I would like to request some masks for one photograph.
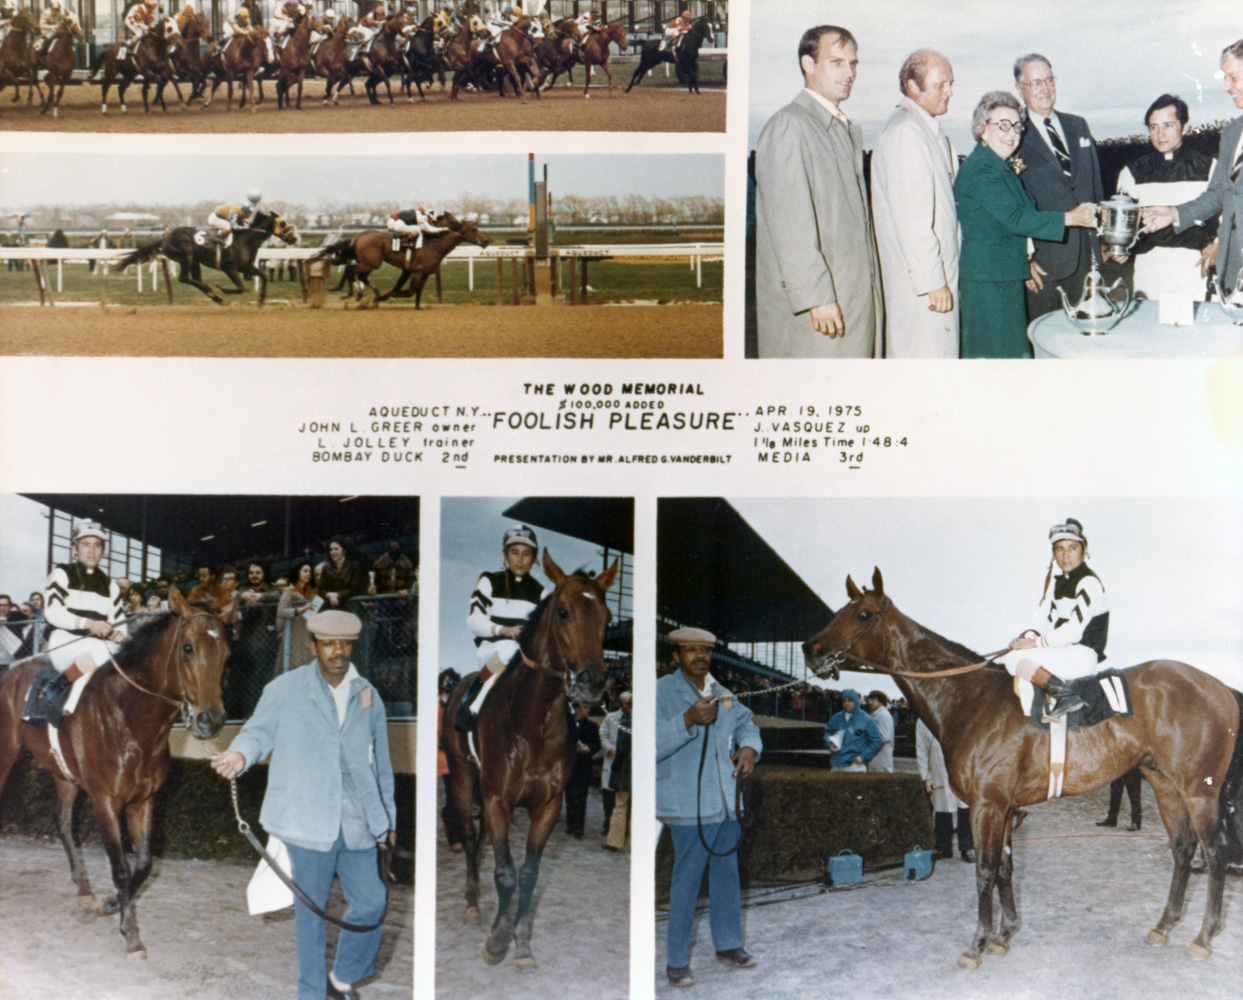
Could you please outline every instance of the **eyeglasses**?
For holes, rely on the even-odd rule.
[[[1002,132],[1008,132],[1013,131],[1018,134],[1022,134],[1026,129],[1026,125],[1022,121],[996,120],[990,120],[985,123],[994,125]]]
[[[1054,88],[1056,78],[1052,76],[1048,78],[1041,78],[1020,84],[1020,86],[1035,90],[1050,90]]]

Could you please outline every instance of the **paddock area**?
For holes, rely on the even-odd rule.
[[[0,998],[56,997],[60,1000],[243,1000],[294,995],[297,970],[292,908],[268,916],[252,917],[246,911],[245,889],[254,867],[233,862],[156,859],[153,875],[138,897],[137,908],[149,959],[126,961],[117,917],[97,917],[85,922],[77,915],[73,886],[59,841],[12,836],[0,839],[0,865],[6,873],[0,927]],[[413,891],[408,885],[391,886],[386,929],[375,977],[366,988],[367,995],[397,1000],[413,996]],[[98,889],[108,885],[108,863],[101,846],[94,842],[85,848],[86,865]],[[344,909],[337,887],[328,911],[340,915]],[[338,931],[329,926],[330,953]]]
[[[493,967],[481,959],[481,949],[496,908],[492,852],[486,841],[481,866],[481,905],[483,924],[463,924],[465,862],[461,854],[450,853],[441,824],[437,831],[436,1000],[478,1000],[489,997],[511,1000],[547,1000],[558,997],[588,997],[592,1000],[628,1000],[630,912],[629,899],[630,854],[604,851],[599,833],[604,815],[597,788],[589,796],[585,837],[580,841],[566,834],[564,812],[543,853],[531,945],[539,966],[537,973],[525,976],[516,970],[511,956]],[[526,811],[518,810],[511,828],[510,841],[516,863],[522,863],[528,820]],[[444,805],[442,787],[438,807]]]
[[[754,970],[731,970],[714,964],[706,915],[698,919],[692,967],[697,983],[690,991],[669,987],[664,974],[664,921],[657,924],[656,995],[667,1000],[689,994],[725,1000],[812,1000],[831,993],[866,999],[919,997],[924,1000],[1053,1000],[1073,996],[1102,1000],[1163,1000],[1176,995],[1211,1000],[1237,1000],[1243,976],[1243,878],[1226,877],[1223,931],[1213,940],[1214,952],[1208,961],[1195,961],[1183,950],[1199,930],[1207,889],[1206,876],[1192,876],[1185,913],[1164,947],[1147,946],[1144,935],[1158,920],[1166,898],[1173,861],[1150,787],[1144,783],[1142,832],[1125,832],[1128,804],[1123,804],[1123,828],[1096,827],[1107,811],[1108,789],[1035,806],[1014,838],[1016,891],[1022,926],[1005,957],[986,956],[979,971],[958,970],[956,962],[976,923],[975,866],[955,859],[938,862],[931,878],[907,882],[899,869],[864,874],[864,882],[821,893],[815,885],[775,890],[753,884],[744,894],[743,916],[746,946],[758,961]],[[898,761],[898,770],[914,770],[914,761]],[[754,827],[747,836],[764,836]]]

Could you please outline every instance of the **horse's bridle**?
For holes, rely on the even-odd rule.
[[[851,642],[848,646],[838,648],[825,661],[828,668],[839,671],[848,659],[873,672],[916,679],[931,679],[959,675],[983,668],[1010,651],[1007,647],[986,655],[983,659],[977,662],[934,671],[905,671],[868,660],[850,651],[885,617],[892,606],[891,600],[887,595],[870,622]]]
[[[159,692],[150,690],[137,682],[121,668],[113,655],[109,652],[109,661],[118,674],[138,691],[157,698],[178,709],[183,723],[189,725],[191,721],[191,713],[192,703],[186,695],[187,686],[180,660],[176,662],[175,671],[178,686],[183,695],[179,702]],[[205,617],[219,620],[217,616],[202,610],[187,617],[180,616],[165,662],[165,676],[180,644],[183,627],[194,618]]]

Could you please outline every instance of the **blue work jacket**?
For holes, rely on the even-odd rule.
[[[833,767],[846,767],[854,763],[856,757],[860,757],[865,765],[882,749],[883,741],[875,721],[862,707],[857,707],[848,720],[845,712],[839,711],[831,717],[824,730],[824,741],[827,747],[832,734],[839,731],[844,731],[842,747],[830,757]]]
[[[658,820],[670,825],[690,825],[700,820],[706,824],[736,818],[734,764],[730,758],[740,747],[753,747],[758,757],[762,750],[760,731],[752,720],[754,714],[735,699],[731,708],[718,703],[717,719],[710,727],[686,725],[682,714],[703,696],[679,669],[657,681],[657,754],[656,775]],[[702,785],[698,797],[696,789],[705,736],[708,742]],[[718,683],[714,689],[717,695],[725,691]]]
[[[339,727],[332,691],[320,672],[317,661],[273,679],[264,689],[259,704],[229,748],[245,756],[247,769],[271,753],[267,788],[259,820],[266,831],[293,845],[322,852],[331,849],[342,829],[346,776],[355,792],[355,803],[376,843],[385,839],[388,831],[397,828],[393,773],[388,744],[386,712],[378,691],[363,677],[352,678],[344,725]],[[363,693],[369,691],[369,705],[363,708]]]

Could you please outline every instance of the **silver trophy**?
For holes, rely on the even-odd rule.
[[[1100,272],[1094,262],[1085,281],[1081,300],[1075,305],[1071,304],[1064,290],[1059,286],[1057,290],[1061,298],[1065,314],[1072,324],[1085,335],[1106,333],[1118,324],[1125,315],[1132,302],[1132,291],[1120,276],[1110,287],[1106,288]],[[1110,297],[1120,287],[1124,290],[1124,301],[1120,304]]]
[[[1125,258],[1137,240],[1140,228],[1140,206],[1132,197],[1117,193],[1114,197],[1100,204],[1100,214],[1097,229],[1099,236],[1111,255],[1118,257]]]
[[[1235,325],[1243,325],[1243,268],[1240,268],[1233,291],[1227,294],[1222,285],[1219,275],[1214,277],[1214,283],[1220,304],[1223,310]]]

